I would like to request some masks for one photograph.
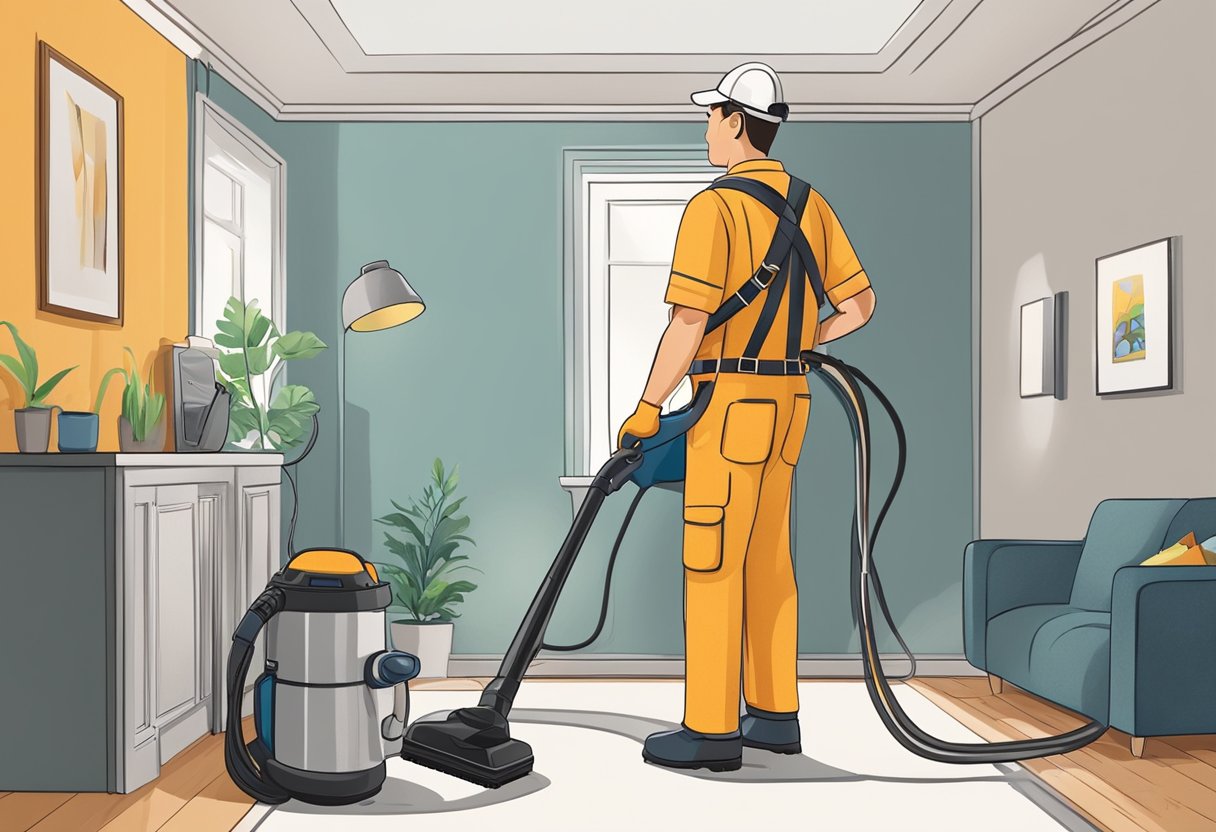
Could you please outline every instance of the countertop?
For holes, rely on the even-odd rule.
[[[126,468],[149,467],[259,467],[282,466],[284,459],[282,453],[264,452],[179,453],[122,453],[118,452],[64,453],[60,452],[34,453],[0,452],[0,467],[122,467]]]

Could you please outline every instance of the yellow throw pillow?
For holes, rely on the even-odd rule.
[[[1162,565],[1206,565],[1208,561],[1205,558],[1203,550],[1198,544],[1192,531],[1185,536],[1172,546],[1167,548],[1143,561],[1141,565],[1157,566]]]

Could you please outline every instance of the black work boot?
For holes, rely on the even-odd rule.
[[[739,769],[742,764],[742,736],[740,731],[724,734],[707,734],[694,731],[683,725],[679,730],[651,734],[645,741],[642,755],[645,761],[670,768],[689,769],[707,768],[711,771],[730,771]]]
[[[741,720],[742,742],[744,746],[785,754],[801,754],[800,730],[796,712],[772,712],[754,707],[749,704]]]

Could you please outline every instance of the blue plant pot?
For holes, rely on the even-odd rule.
[[[97,414],[88,412],[75,412],[65,411],[58,414],[58,448],[60,452],[77,453],[88,453],[96,451],[98,439],[99,422]]]

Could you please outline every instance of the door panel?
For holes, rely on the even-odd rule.
[[[155,561],[156,616],[155,627],[157,645],[155,679],[156,718],[159,724],[196,703],[198,687],[199,648],[200,571],[198,537],[198,507],[197,488],[192,486],[170,486],[158,488]]]

